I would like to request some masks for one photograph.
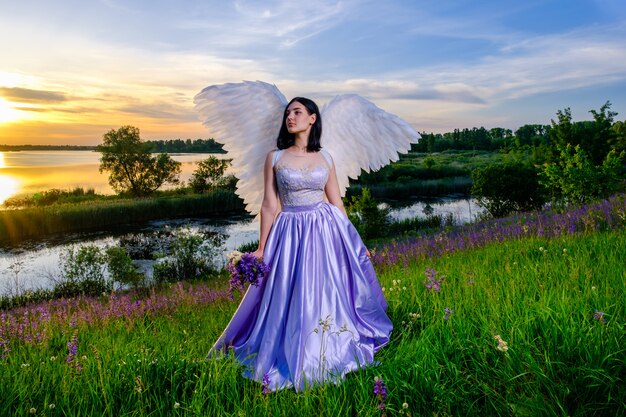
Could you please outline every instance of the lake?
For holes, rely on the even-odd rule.
[[[223,236],[223,244],[220,249],[223,254],[231,251],[243,244],[255,241],[258,237],[258,223],[252,222],[248,216],[224,219],[181,219],[150,222],[118,230],[111,230],[94,233],[83,233],[69,234],[37,241],[27,241],[15,247],[7,248],[0,247],[0,294],[12,294],[18,288],[22,291],[33,288],[50,287],[52,282],[60,273],[60,259],[71,247],[88,244],[93,244],[99,247],[118,245],[120,240],[142,236],[152,236],[171,231],[179,227],[186,227],[197,233],[217,233]],[[98,172],[100,154],[92,151],[29,151],[25,152],[0,152],[0,199],[20,194],[37,192],[53,188],[70,189],[75,187],[94,188],[97,192],[105,194],[112,193],[105,175]],[[457,225],[470,222],[482,211],[473,200],[454,195],[442,198],[420,201],[406,202],[401,206],[394,205],[391,211],[391,218],[398,220],[425,215],[425,210],[437,215],[450,216]],[[188,180],[195,168],[196,162],[207,158],[211,154],[172,154],[173,158],[181,162],[181,180]],[[136,264],[149,275],[151,271],[151,261],[136,260]],[[15,187],[5,187],[12,183]],[[225,157],[221,154],[215,157]]]
[[[80,186],[86,190],[92,188],[98,193],[105,194],[113,194],[113,190],[109,187],[107,174],[99,172],[99,164],[100,153],[93,151],[20,151],[18,152],[0,152],[0,204],[10,197],[25,194],[30,194],[55,188],[69,190]],[[188,181],[196,167],[196,163],[212,155],[218,158],[224,158],[226,154],[170,154],[174,160],[181,162],[181,181]]]

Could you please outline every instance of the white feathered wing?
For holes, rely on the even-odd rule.
[[[194,97],[195,108],[199,113],[203,123],[217,142],[222,143],[231,160],[235,176],[239,179],[236,192],[245,201],[247,211],[254,215],[259,213],[264,193],[263,170],[265,158],[268,152],[275,148],[287,100],[275,85],[259,81],[255,82],[246,81],[242,83],[230,83],[206,87]],[[376,170],[399,158],[399,153],[408,152],[411,143],[416,143],[420,136],[408,123],[396,116],[386,112],[364,98],[355,94],[338,95],[321,108],[323,130],[321,145],[333,156],[342,197],[349,185],[349,178],[357,179],[362,171]]]
[[[366,171],[377,170],[393,161],[399,160],[399,153],[409,152],[411,143],[416,143],[420,137],[419,133],[406,122],[400,118],[381,109],[361,96],[355,94],[337,95],[321,108],[322,122],[322,135],[321,144],[331,155],[335,163],[337,177],[342,197],[349,185],[349,178],[357,179],[362,170]]]
[[[238,180],[236,193],[245,201],[247,211],[254,215],[259,214],[264,193],[263,172],[264,162],[268,152],[275,148],[278,135],[287,101],[282,93],[274,85],[259,81],[255,82],[246,81],[241,83],[230,83],[206,87],[194,97],[195,109],[199,112],[202,122],[216,141],[222,143],[232,161],[231,165]]]

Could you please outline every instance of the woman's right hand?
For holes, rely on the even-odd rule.
[[[257,258],[263,259],[263,252],[265,252],[261,249],[258,249],[251,253]]]

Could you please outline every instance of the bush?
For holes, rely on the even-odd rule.
[[[348,216],[351,221],[359,233],[362,239],[371,239],[377,237],[384,236],[387,231],[389,223],[389,212],[391,210],[387,207],[380,207],[378,203],[372,196],[368,188],[363,188],[359,196],[352,196],[349,204],[347,208]]]
[[[141,288],[144,284],[144,275],[138,272],[129,255],[123,247],[110,247],[106,249],[106,257],[109,274],[112,281],[124,286],[131,286],[136,289]]]
[[[554,205],[562,207],[571,204],[582,204],[607,197],[623,189],[624,179],[622,173],[622,162],[626,157],[624,150],[619,154],[614,150],[608,153],[601,165],[595,166],[582,148],[578,146],[568,145],[564,147],[558,147],[559,155],[555,163],[543,165],[540,181],[549,191]]]
[[[53,290],[55,297],[68,297],[81,294],[88,295],[98,295],[112,291],[112,281],[107,279],[105,275],[105,269],[106,259],[100,248],[94,245],[87,245],[79,248],[73,247],[69,248],[65,253],[61,254],[61,269],[62,277],[59,281],[55,283]]]
[[[478,204],[483,207],[494,217],[503,217],[513,212],[521,212],[539,209],[545,204],[545,193],[539,182],[537,168],[518,162],[506,162],[475,169],[471,174],[473,182],[471,193],[477,200]]]
[[[224,186],[228,182],[224,176],[225,171],[231,163],[227,160],[219,159],[214,156],[210,156],[210,157],[197,163],[197,167],[190,179],[189,184],[195,193],[200,193]]]
[[[206,235],[191,231],[189,228],[182,228],[178,230],[170,248],[170,254],[162,257],[155,262],[153,275],[156,283],[176,282],[181,280],[194,279],[217,273],[220,266],[218,263],[221,258],[218,250],[222,243],[222,236],[218,234]]]

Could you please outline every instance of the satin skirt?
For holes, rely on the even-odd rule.
[[[275,220],[265,246],[264,259],[271,269],[269,276],[257,287],[249,287],[232,319],[209,353],[209,358],[217,351],[232,349],[236,357],[245,367],[244,376],[266,384],[272,390],[287,388],[299,390],[329,382],[339,383],[348,372],[354,371],[373,362],[375,352],[389,341],[392,325],[386,314],[387,304],[362,240],[349,220],[334,206],[325,202],[309,206],[285,207]]]

